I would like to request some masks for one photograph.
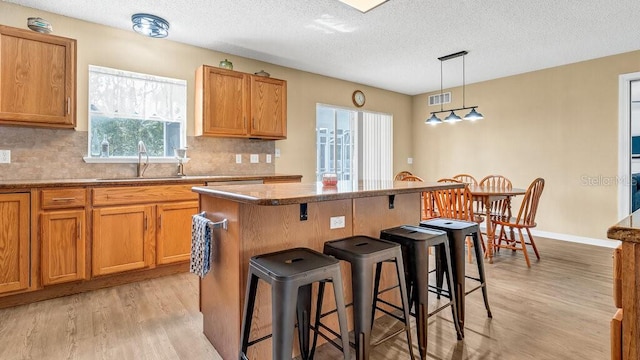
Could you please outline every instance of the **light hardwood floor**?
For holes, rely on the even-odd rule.
[[[542,260],[527,268],[521,253],[501,250],[494,259],[494,264],[486,264],[493,319],[487,319],[480,291],[467,296],[465,340],[457,342],[449,310],[444,310],[429,320],[429,356],[437,359],[609,359],[609,322],[614,312],[612,297],[612,249],[537,238]],[[181,274],[162,278],[0,310],[0,359],[202,359],[217,360],[221,358],[202,334],[202,318],[198,310],[198,293],[197,276],[190,274]],[[408,359],[404,335],[399,336],[375,348],[372,359]],[[339,359],[341,354],[333,347],[325,345],[318,349],[317,359]],[[386,318],[376,322],[374,336],[395,325]],[[476,264],[467,264],[467,272],[474,273]]]

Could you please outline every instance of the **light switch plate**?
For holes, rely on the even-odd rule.
[[[236,154],[236,163],[238,164],[242,163],[242,155],[240,154]]]
[[[407,158],[407,164],[413,164],[413,159],[414,158],[411,157]]]
[[[266,163],[271,163],[272,161],[272,159],[271,154],[266,154]]]
[[[0,150],[0,163],[11,163],[11,151],[9,150]]]
[[[281,149],[277,148],[275,150],[275,157],[278,158],[279,158],[281,153],[280,154],[280,150]]]
[[[250,163],[259,163],[259,154],[251,154],[250,157]]]

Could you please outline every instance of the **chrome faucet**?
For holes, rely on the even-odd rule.
[[[142,140],[141,139],[138,143],[138,156],[137,173],[137,177],[139,178],[143,177],[145,171],[149,165],[149,157],[147,152],[146,147]],[[146,159],[143,165],[142,158],[142,157],[143,153],[146,157]]]

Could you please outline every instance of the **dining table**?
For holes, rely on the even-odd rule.
[[[485,254],[485,258],[488,258],[489,263],[493,263],[493,256],[495,233],[495,228],[492,223],[492,215],[496,215],[491,213],[491,203],[497,201],[505,199],[510,199],[516,196],[526,194],[526,189],[521,188],[486,186],[475,185],[469,184],[469,190],[473,197],[473,200],[483,205],[485,214],[487,241],[487,245]]]

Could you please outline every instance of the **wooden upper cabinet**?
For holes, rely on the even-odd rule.
[[[198,70],[196,76],[196,135],[243,137],[247,135],[247,125],[249,109],[248,78],[242,73],[202,65]]]
[[[276,139],[286,139],[286,133],[287,96],[286,87],[286,81],[258,76],[250,76],[251,82],[251,112],[252,120],[250,130],[251,137],[260,137]]]
[[[0,124],[61,128],[74,128],[76,123],[76,40],[47,34],[0,25]]]
[[[286,81],[253,75],[245,73],[203,65],[199,67],[196,73],[196,88],[195,131],[196,135],[228,137],[234,137],[274,139],[286,139]]]

